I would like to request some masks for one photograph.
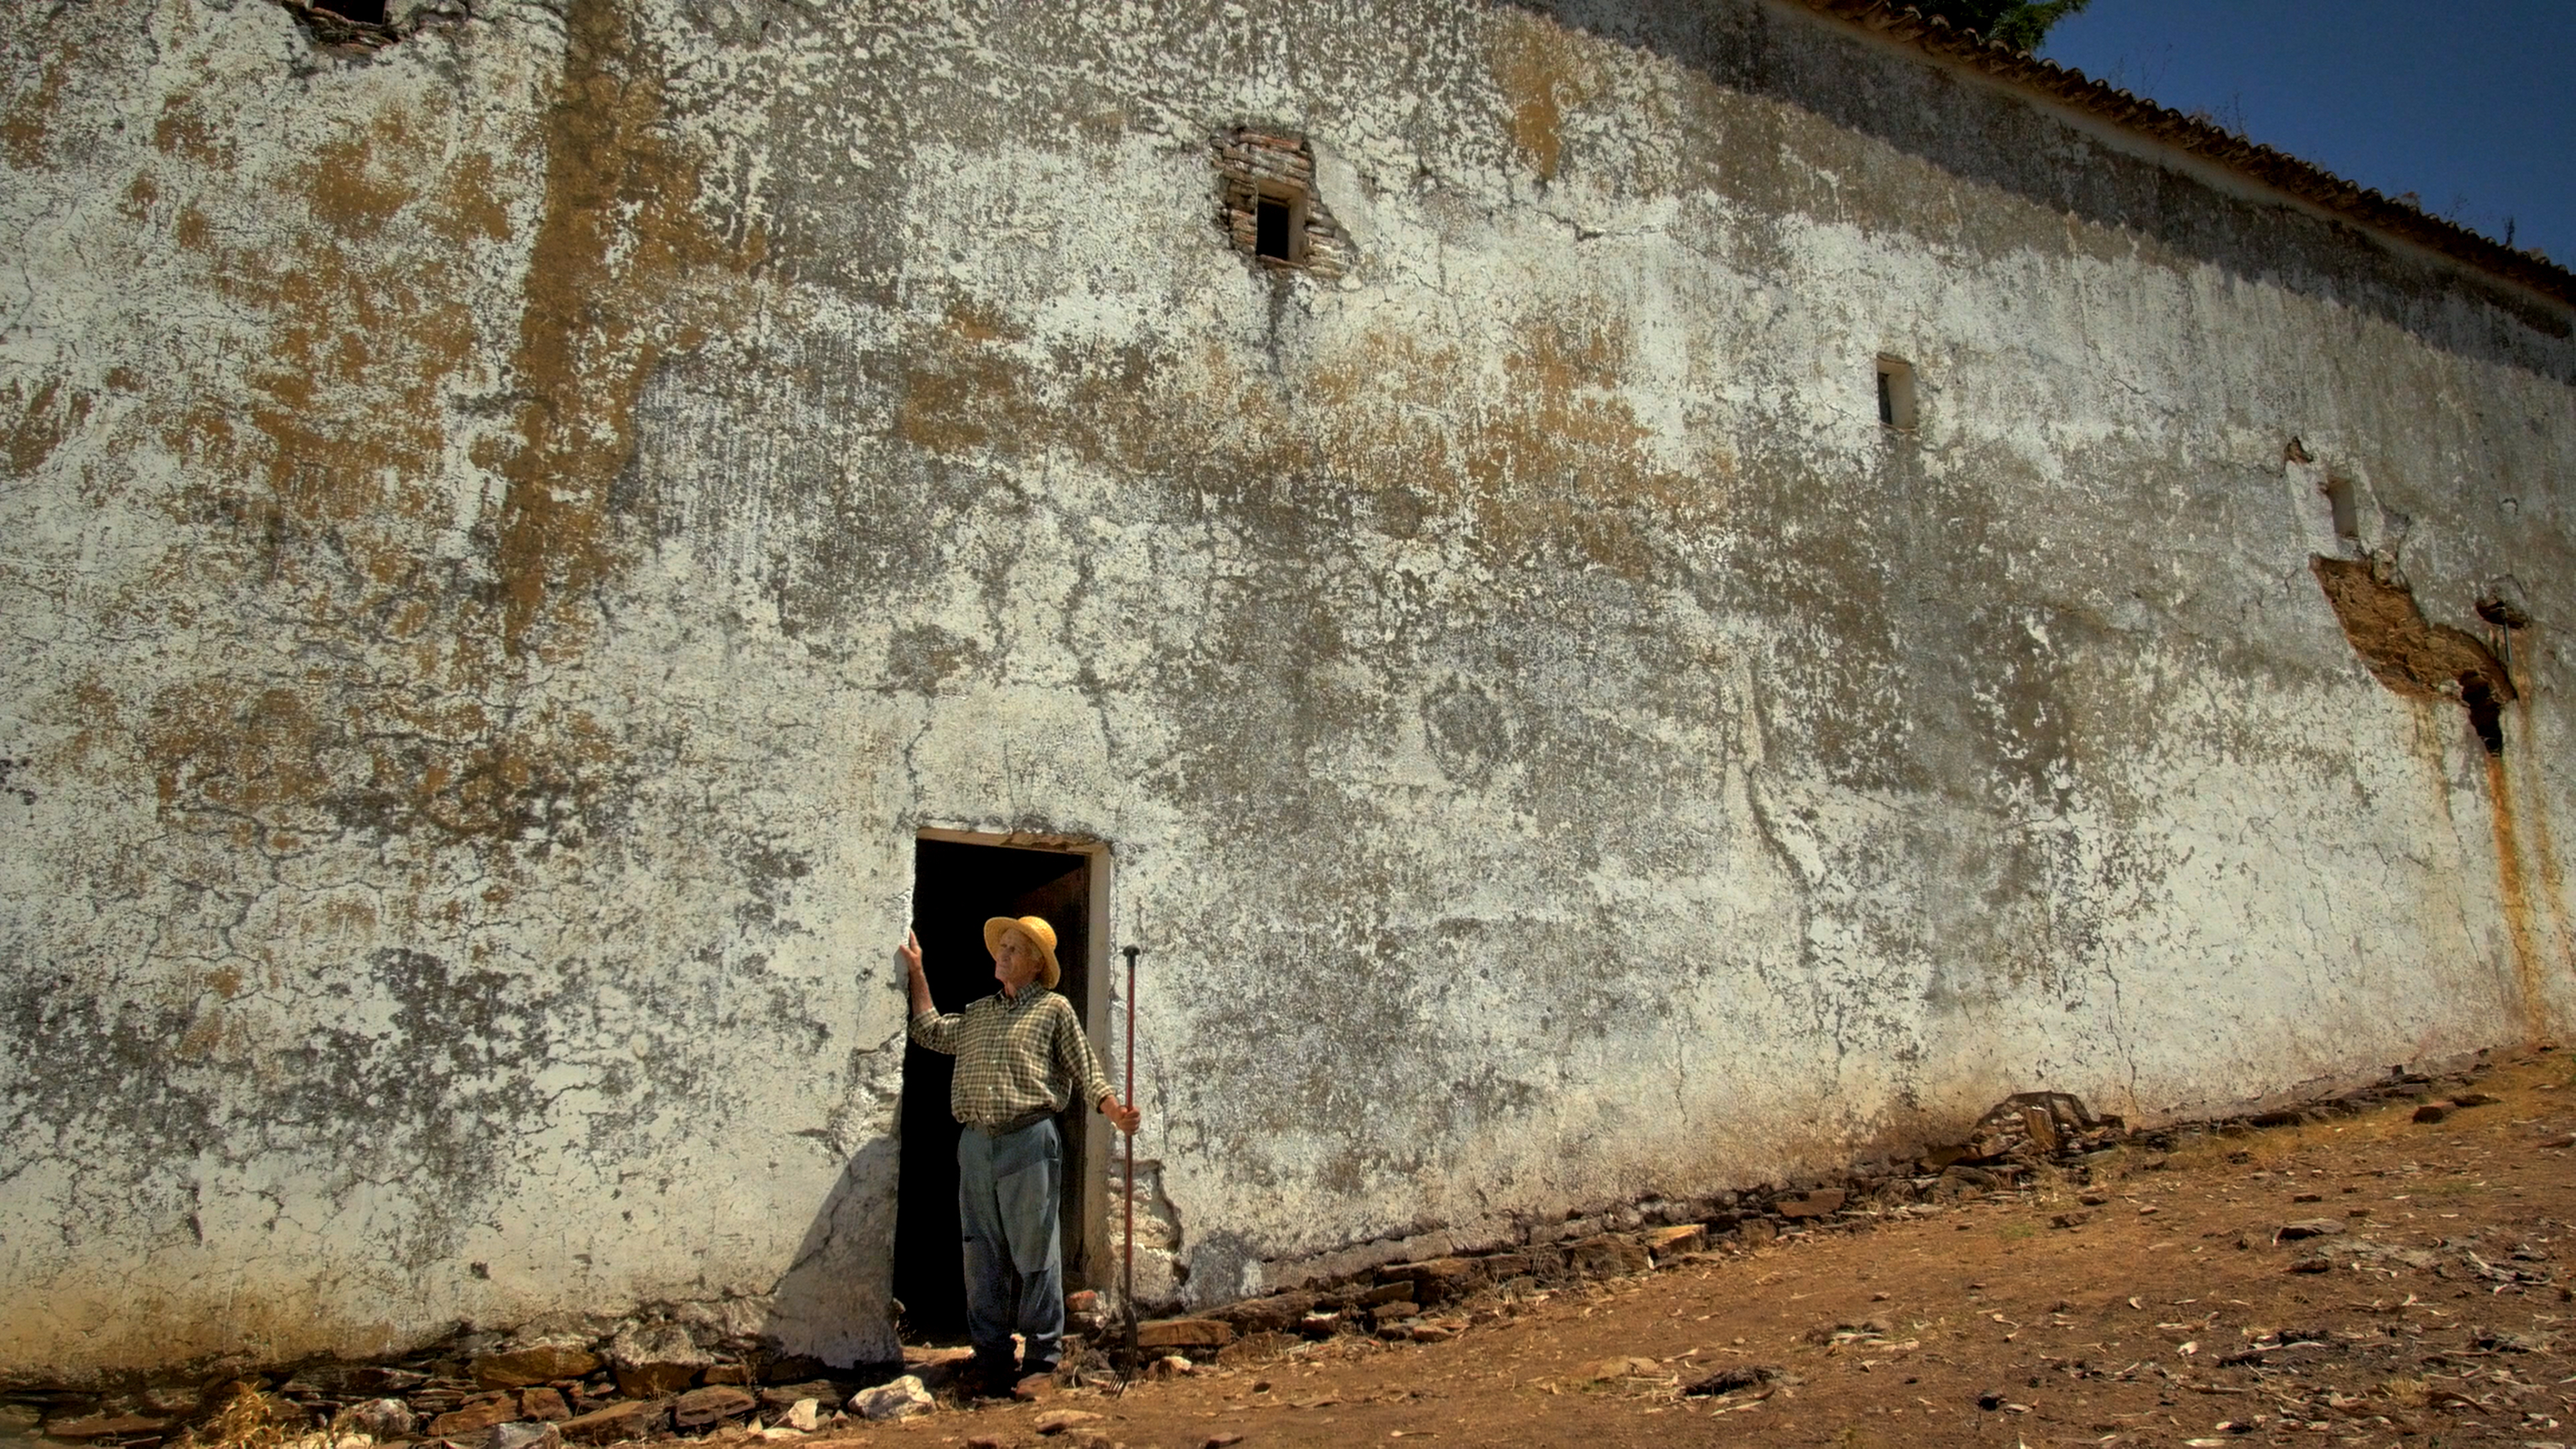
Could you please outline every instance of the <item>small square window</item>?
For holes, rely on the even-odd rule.
[[[1255,257],[1293,265],[1299,260],[1297,245],[1299,228],[1298,208],[1292,198],[1263,194],[1257,198],[1255,213]]]
[[[1883,426],[1898,430],[1910,431],[1916,427],[1917,417],[1914,369],[1909,362],[1881,354],[1876,361],[1876,399],[1878,420]]]

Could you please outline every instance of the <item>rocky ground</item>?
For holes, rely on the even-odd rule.
[[[963,1401],[941,1381],[948,1355],[915,1353],[928,1395],[824,1379],[770,1386],[706,1382],[678,1393],[559,1372],[579,1364],[516,1364],[527,1386],[487,1383],[506,1353],[475,1361],[476,1375],[400,1385],[424,1411],[409,1432],[479,1449],[618,1439],[624,1426],[741,1447],[783,1439],[861,1447],[1326,1445],[1405,1440],[1610,1446],[1667,1442],[2103,1444],[2576,1444],[2576,1310],[2562,1264],[2576,1230],[2576,1060],[2547,1052],[2447,1080],[2404,1079],[2330,1109],[2128,1138],[2107,1148],[2093,1132],[2046,1157],[2016,1143],[2019,1163],[1885,1179],[1872,1196],[1777,1195],[1701,1249],[1689,1223],[1616,1234],[1616,1242],[1663,1249],[1643,1273],[1644,1253],[1588,1237],[1535,1273],[1541,1252],[1497,1254],[1466,1269],[1403,1264],[1232,1317],[1251,1331],[1218,1349],[1185,1349],[1130,1385],[1097,1371],[1038,1405]],[[287,1384],[232,1409],[168,1435],[204,1444],[270,1445],[310,1429]],[[142,1447],[143,1439],[59,1415],[38,1426],[22,1407],[17,1432]],[[913,1399],[908,1416],[871,1423],[853,1410],[897,1411]]]
[[[2576,1313],[2562,1268],[2576,1224],[2576,1087],[2567,1057],[2545,1055],[2497,1067],[2470,1083],[2426,1083],[2355,1115],[2186,1135],[2170,1153],[2122,1147],[2076,1171],[2042,1172],[2027,1190],[1925,1215],[1691,1259],[1653,1274],[1473,1305],[1476,1322],[1451,1342],[1397,1347],[1344,1337],[1265,1356],[1255,1341],[1186,1377],[1028,1407],[987,1408],[854,1435],[868,1441],[1037,1443],[1046,1408],[1101,1414],[1068,1430],[1135,1445],[1198,1445],[1237,1434],[1248,1445],[1344,1445],[1424,1436],[1471,1442],[1608,1446],[1667,1442],[2105,1444],[2576,1444]]]

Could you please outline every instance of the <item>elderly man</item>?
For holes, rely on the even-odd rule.
[[[1136,1132],[1141,1112],[1117,1101],[1069,1003],[1052,990],[1060,978],[1054,929],[1040,916],[988,919],[982,931],[1000,989],[952,1014],[938,1014],[925,979],[917,936],[909,932],[903,947],[912,1011],[909,1036],[923,1048],[957,1056],[951,1091],[951,1113],[963,1126],[958,1145],[959,1201],[969,1333],[977,1378],[988,1393],[1007,1385],[1015,1398],[1034,1399],[1046,1393],[1056,1369],[1064,1320],[1059,1217],[1062,1141],[1054,1120],[1076,1093],[1126,1133]],[[1013,1332],[1022,1337],[1026,1358],[1014,1365]]]

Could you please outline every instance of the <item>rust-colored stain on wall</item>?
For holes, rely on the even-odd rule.
[[[509,481],[497,541],[506,640],[514,651],[537,646],[540,627],[580,634],[571,624],[585,593],[614,566],[614,548],[606,530],[607,488],[632,450],[632,410],[645,381],[666,351],[693,345],[726,304],[696,290],[696,270],[737,271],[759,257],[758,237],[735,249],[710,232],[696,210],[698,166],[665,132],[660,58],[625,8],[611,0],[575,0],[566,11],[567,48],[558,93],[546,119],[546,191],[529,263],[526,308],[512,368],[528,399],[519,409],[517,446],[482,460]]]
[[[1540,181],[1555,179],[1563,163],[1566,114],[1593,101],[1604,86],[1604,75],[1582,47],[1594,43],[1542,17],[1507,9],[1494,30],[1492,72],[1507,108],[1506,126],[1511,142],[1530,160]]]

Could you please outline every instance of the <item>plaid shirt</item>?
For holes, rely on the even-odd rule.
[[[1112,1091],[1068,1000],[1032,982],[1014,999],[998,992],[970,1003],[959,1013],[918,1012],[910,1021],[909,1036],[924,1048],[956,1056],[950,1107],[956,1121],[993,1128],[1035,1114],[1061,1112],[1068,1104],[1070,1087],[1079,1082],[1087,1102],[1095,1105]]]

